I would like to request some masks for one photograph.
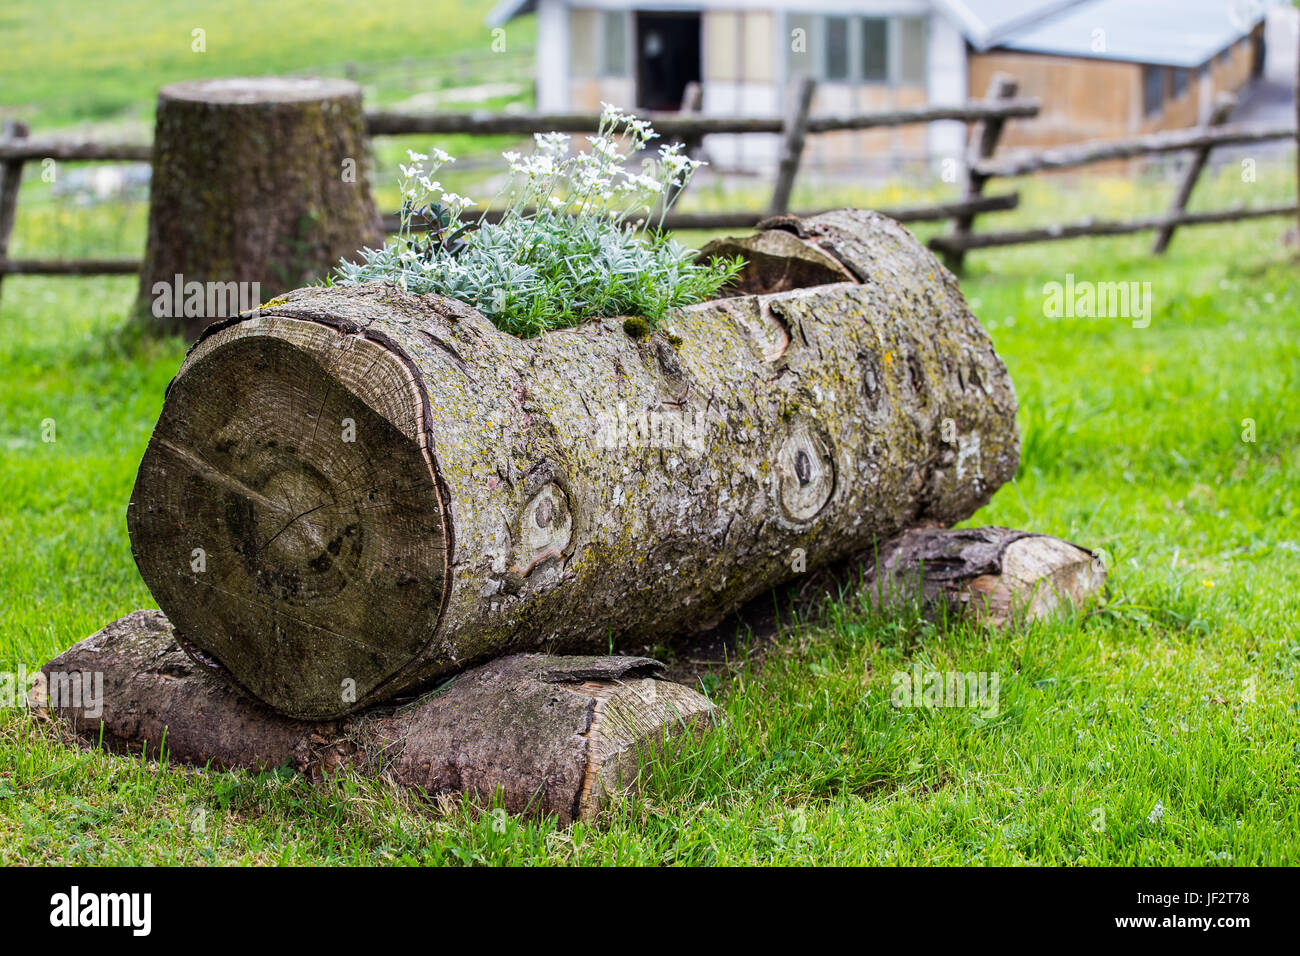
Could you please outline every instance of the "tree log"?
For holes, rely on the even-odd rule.
[[[288,766],[316,777],[351,769],[432,795],[468,793],[486,804],[496,801],[508,812],[555,816],[561,824],[592,817],[609,796],[636,786],[643,766],[669,737],[707,729],[718,716],[716,708],[697,692],[662,678],[663,664],[638,657],[555,657],[533,654],[504,657],[462,674],[417,700],[395,707],[374,709],[346,722],[312,723],[278,715],[193,662],[176,644],[170,623],[159,611],[138,610],[116,621],[47,663],[30,704],[59,718],[86,743],[158,759],[164,748],[170,761],[263,771]]]
[[[140,279],[138,311],[154,325],[195,338],[206,324],[258,304],[240,306],[169,296],[165,308],[158,308],[162,289],[189,283],[249,283],[241,290],[247,298],[255,282],[263,299],[302,285],[327,273],[342,257],[351,257],[362,247],[383,242],[381,219],[370,194],[367,174],[368,152],[360,87],[348,81],[265,77],[193,81],[164,87],[158,98],[147,248]]]
[[[888,606],[912,602],[970,617],[997,628],[1048,619],[1069,607],[1081,610],[1101,594],[1107,574],[1101,562],[1091,551],[1057,538],[999,527],[983,527],[970,529],[916,529],[884,543],[864,565],[867,569],[866,592],[874,604]]]
[[[186,650],[280,712],[303,718],[332,718],[496,656],[530,650],[595,651],[708,628],[742,603],[809,568],[851,556],[916,525],[954,523],[972,515],[1017,469],[1016,398],[1005,368],[948,272],[900,225],[873,213],[842,211],[804,220],[784,216],[766,223],[777,234],[717,245],[708,255],[760,242],[770,261],[752,263],[739,282],[746,294],[675,310],[656,334],[635,339],[614,319],[522,340],[497,330],[481,313],[452,299],[409,295],[389,284],[299,290],[252,315],[210,326],[174,379],[139,471],[128,513],[133,555]],[[772,251],[782,244],[820,284],[776,293],[792,273]]]

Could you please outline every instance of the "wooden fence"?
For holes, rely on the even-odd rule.
[[[1295,213],[1296,203],[1188,214],[1184,207],[1213,147],[1296,137],[1295,127],[1246,127],[1221,125],[1230,105],[1220,104],[1207,126],[1122,140],[995,155],[1006,121],[1036,116],[1039,101],[1019,97],[1014,78],[997,76],[984,100],[953,106],[932,106],[841,115],[810,115],[815,81],[804,77],[793,88],[788,111],[780,117],[700,116],[698,86],[689,87],[682,111],[648,116],[665,140],[680,141],[693,150],[708,135],[765,133],[780,135],[777,174],[767,212],[669,213],[664,225],[671,229],[748,228],[767,216],[786,213],[808,136],[837,131],[856,131],[958,120],[975,125],[963,197],[945,203],[880,210],[902,222],[951,220],[949,233],[930,239],[930,246],[958,271],[968,250],[1093,235],[1112,235],[1157,229],[1156,253],[1164,251],[1177,227]],[[984,188],[993,179],[1189,149],[1195,153],[1167,215],[1123,222],[1082,222],[1015,231],[975,234],[972,227],[978,214],[1015,208],[1020,196],[1015,192],[985,197]],[[150,162],[153,148],[144,144],[112,144],[89,141],[32,139],[24,123],[9,123],[0,134],[0,277],[16,274],[73,275],[138,273],[140,262],[133,259],[11,260],[7,255],[24,163],[45,161]],[[419,134],[521,135],[547,131],[584,133],[596,131],[601,117],[591,113],[493,113],[477,112],[422,114],[378,111],[365,114],[371,136]],[[388,229],[395,228],[396,215],[385,217]],[[489,222],[500,214],[490,210]]]
[[[1152,253],[1163,254],[1178,227],[1298,214],[1297,202],[1241,207],[1198,213],[1186,213],[1186,205],[1214,147],[1257,143],[1297,138],[1296,126],[1223,125],[1235,104],[1233,96],[1222,96],[1215,104],[1207,123],[1199,127],[1161,132],[1120,140],[1083,143],[1043,150],[1021,150],[994,155],[1005,121],[993,116],[983,122],[968,157],[966,199],[973,202],[991,179],[1078,168],[1090,164],[1192,150],[1192,159],[1180,181],[1172,204],[1167,214],[1124,221],[1087,220],[1028,229],[977,234],[972,231],[975,212],[955,216],[949,234],[934,237],[928,242],[953,271],[961,271],[966,253],[971,250],[1084,237],[1126,234],[1154,230],[1157,234]],[[1018,92],[1015,79],[999,74],[992,81],[986,102],[1009,101]]]

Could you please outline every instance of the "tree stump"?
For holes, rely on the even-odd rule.
[[[382,221],[371,197],[367,173],[369,161],[360,86],[349,81],[266,77],[185,82],[163,88],[158,97],[147,247],[140,278],[139,311],[152,326],[194,339],[207,323],[255,307],[259,301],[312,281],[361,248],[383,243]]]
[[[917,525],[954,523],[972,515],[1017,469],[1016,399],[1005,367],[947,271],[901,225],[873,213],[842,211],[805,220],[775,219],[736,296],[675,311],[655,335],[633,339],[616,319],[521,340],[498,330],[479,312],[453,299],[409,295],[390,284],[300,290],[250,316],[209,326],[174,380],[140,468],[127,515],[134,557],[185,650],[280,712],[300,718],[331,719],[493,657],[525,651],[594,652],[708,628],[744,602],[805,570],[849,557]]]
[[[510,812],[554,816],[561,825],[593,817],[609,796],[634,788],[664,742],[686,733],[704,732],[720,717],[714,705],[695,691],[660,677],[664,666],[647,658],[513,655],[462,673],[440,688],[397,707],[377,708],[344,722],[312,723],[280,716],[194,663],[177,647],[169,621],[159,611],[137,610],[52,659],[32,693],[30,706],[60,719],[87,744],[159,759],[164,747],[170,761],[263,771],[287,766],[315,777],[347,770],[392,781],[429,795],[466,794]]]

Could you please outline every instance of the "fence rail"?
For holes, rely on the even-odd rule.
[[[482,111],[428,114],[382,111],[371,111],[366,114],[367,129],[371,135],[450,134],[487,135],[515,134],[524,135],[539,132],[590,133],[599,129],[600,113],[493,113]],[[862,130],[920,124],[946,120],[973,122],[994,118],[1030,117],[1036,115],[1040,107],[1036,99],[1020,99],[1003,103],[976,101],[957,106],[930,106],[911,109],[852,114],[808,116],[807,133]],[[781,116],[753,117],[688,115],[672,112],[646,114],[652,125],[666,139],[685,139],[721,134],[783,133],[788,119]]]
[[[1124,221],[1106,221],[1086,220],[1076,223],[1013,231],[972,234],[961,236],[938,236],[931,239],[929,245],[935,251],[952,252],[1070,239],[1088,236],[1109,236],[1130,234],[1152,230],[1172,229],[1177,227],[1230,222],[1277,216],[1296,216],[1300,209],[1295,202],[1256,207],[1240,207],[1208,212],[1169,214]]]
[[[957,214],[1008,210],[1016,208],[1020,198],[1016,192],[973,200],[913,206],[877,210],[882,214],[901,222],[935,221],[946,220]],[[736,228],[751,228],[770,216],[767,212],[755,211],[723,212],[670,212],[664,219],[665,228],[673,230],[698,230]],[[401,218],[395,213],[384,216],[384,229],[389,232],[396,232]],[[491,209],[485,214],[485,220],[490,223],[500,222],[503,210]],[[795,216],[806,217],[816,215],[827,210],[796,211]],[[415,230],[420,231],[420,226],[412,224]]]
[[[1296,137],[1296,127],[1292,125],[1242,125],[1209,129],[1202,127],[1149,134],[1128,139],[1035,151],[1023,150],[978,161],[972,166],[976,173],[987,178],[1007,178],[1043,171],[1063,170],[1099,162],[1181,151],[1199,147],[1214,147],[1247,144]]]
[[[148,144],[110,143],[53,139],[47,140],[29,139],[24,136],[0,143],[0,162],[37,162],[47,159],[62,161],[145,162],[150,162],[152,158],[152,146]]]

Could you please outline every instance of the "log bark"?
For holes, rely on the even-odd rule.
[[[383,242],[381,219],[370,194],[367,171],[369,161],[360,87],[348,81],[265,77],[186,82],[162,88],[158,98],[147,248],[140,279],[138,312],[152,325],[193,338],[210,322],[249,307],[207,303],[197,309],[170,301],[169,314],[159,315],[155,307],[164,288],[173,286],[178,275],[187,283],[259,283],[261,298],[268,298],[321,277],[343,257],[353,257],[359,248]]]
[[[983,527],[970,529],[915,529],[882,544],[865,562],[865,592],[874,604],[886,606],[918,602],[927,609],[967,616],[997,629],[1050,619],[1068,608],[1082,609],[1102,595],[1107,573],[1094,552],[1057,538],[1000,527]]]
[[[30,705],[57,718],[85,743],[118,752],[142,754],[189,764],[261,771],[288,766],[317,778],[346,770],[386,779],[429,795],[466,794],[511,812],[555,816],[561,824],[593,817],[611,795],[633,789],[663,743],[684,733],[703,733],[720,717],[716,708],[697,692],[662,678],[663,664],[639,657],[556,657],[534,654],[509,656],[460,674],[445,685],[400,706],[374,709],[347,721],[314,723],[281,716],[244,695],[189,658],[175,642],[171,625],[161,612],[140,609],[116,621],[47,663]]]
[[[744,602],[810,568],[844,559],[918,524],[952,524],[973,514],[1017,468],[1016,399],[1005,368],[948,272],[903,227],[873,213],[843,211],[803,220],[782,216],[759,241],[817,263],[827,284],[776,292],[788,270],[754,263],[740,281],[747,293],[675,311],[655,334],[635,339],[614,319],[522,340],[501,332],[476,310],[450,299],[412,296],[389,284],[299,290],[250,316],[209,327],[174,379],[139,472],[128,513],[133,555],[187,651],[284,714],[330,719],[495,656],[533,650],[590,652],[708,628]]]

